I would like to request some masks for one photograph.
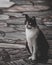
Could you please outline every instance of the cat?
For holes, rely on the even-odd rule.
[[[47,41],[43,33],[37,25],[35,16],[33,16],[31,17],[26,14],[24,14],[26,19],[25,22],[25,26],[26,40],[26,46],[31,55],[29,58],[29,59],[34,60],[38,60],[40,62],[47,62],[48,58],[48,52],[49,46]]]

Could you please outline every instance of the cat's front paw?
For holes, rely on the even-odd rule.
[[[36,60],[35,56],[31,56],[30,55],[29,60],[31,59],[32,60]]]

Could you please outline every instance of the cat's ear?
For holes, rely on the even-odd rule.
[[[33,15],[32,20],[34,23],[34,25],[37,25],[36,21],[36,17],[34,16]]]
[[[32,19],[35,23],[36,21],[36,17],[34,16],[33,15]]]
[[[29,21],[30,18],[29,18],[28,14],[22,14],[26,16],[25,17],[26,19],[24,24],[26,25],[26,22]]]
[[[29,18],[28,14],[22,14],[25,15],[26,20],[29,20]]]
[[[36,17],[34,16],[33,15],[32,20],[35,20],[36,22]]]

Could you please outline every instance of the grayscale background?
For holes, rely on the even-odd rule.
[[[0,0],[0,65],[51,65],[52,63],[52,0]],[[43,64],[39,63],[37,64],[33,62],[28,60],[27,57],[28,59],[29,54],[25,46],[26,39],[25,36],[25,27],[24,26],[25,16],[22,15],[24,14],[28,14],[30,16],[35,16],[37,21],[37,24],[39,27],[43,32],[48,42],[50,47],[49,50],[49,59],[47,63],[48,64]],[[6,61],[6,64],[2,57],[2,52],[3,53],[2,49],[6,49],[4,50],[7,51],[11,59],[11,61],[9,58],[10,62],[8,61]],[[4,54],[3,54],[4,57],[6,55]]]

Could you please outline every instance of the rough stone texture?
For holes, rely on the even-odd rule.
[[[39,6],[41,5],[37,6],[28,5],[16,6],[15,4],[15,6],[8,9],[5,11],[12,12],[25,12],[23,11],[27,12],[25,11],[32,11],[30,12],[35,11],[47,10],[50,8],[46,6]]]
[[[0,0],[0,8],[2,9],[3,8],[7,8],[11,7],[14,3],[15,2],[9,2],[9,0],[5,0],[4,2],[4,0]]]
[[[16,63],[18,65],[31,65],[27,63],[22,59],[18,60],[17,60],[12,63]]]
[[[9,64],[9,65],[12,64],[12,65],[15,65],[16,64],[16,65],[51,65],[52,62],[51,61],[52,61],[52,59],[49,59],[47,64],[46,64],[45,63],[43,64],[43,63],[37,63],[36,61],[31,61],[31,60],[28,60],[28,58],[30,54],[28,53],[27,49],[6,49],[6,51],[8,51],[9,54],[10,54],[10,57],[11,57],[11,62],[8,63],[6,63]],[[0,64],[4,65],[3,64],[6,65],[2,60],[2,58],[0,57],[0,60],[1,61]],[[2,52],[2,50],[0,52]],[[2,55],[1,55],[2,56]]]
[[[10,13],[3,13],[10,16],[14,16],[14,18],[17,17],[17,18],[20,17],[25,17],[20,13],[12,13],[8,12]]]
[[[9,16],[7,15],[1,15],[0,13],[0,20],[5,20],[9,19]]]
[[[15,49],[20,48],[25,48],[25,45],[21,45],[17,44],[13,45],[15,44],[11,44],[1,43],[0,44],[1,49],[2,47],[9,48],[17,48]]]
[[[1,21],[0,23],[0,27],[6,27],[7,25],[7,23]]]

